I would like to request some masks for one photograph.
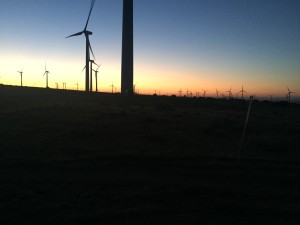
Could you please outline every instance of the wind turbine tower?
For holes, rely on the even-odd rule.
[[[121,93],[123,94],[127,94],[132,95],[133,93],[133,0],[123,0],[123,24],[122,45],[122,58],[121,79]]]
[[[98,71],[99,73],[98,69],[100,68],[101,64],[100,64],[95,71],[94,68],[93,71],[95,72],[95,76],[96,88],[96,92],[98,92]]]
[[[50,72],[47,70],[46,65],[45,63],[45,71],[43,75],[44,77],[46,74],[46,88],[49,88],[48,83],[48,76]]]
[[[17,71],[19,74],[20,72],[21,84],[21,88],[23,85],[22,79],[23,75],[23,68],[21,71]]]
[[[288,86],[287,90],[288,88],[288,95],[287,93],[288,101],[290,104],[291,102],[291,94],[296,93],[291,91],[290,90]]]
[[[206,94],[207,90],[202,89],[203,91],[203,97],[206,98]]]
[[[244,98],[244,93],[246,93],[246,92],[243,87],[243,84],[242,86],[242,90],[238,92],[239,93],[237,94],[242,93],[242,101]]]
[[[90,75],[90,92],[94,91],[93,90],[93,80],[92,76],[93,70],[94,72],[92,65],[93,67],[93,63],[94,64],[98,66],[97,62],[96,64],[94,60],[90,60],[90,70],[91,68]]]
[[[219,93],[218,89],[216,89],[217,99],[219,99],[219,95],[220,91]]]
[[[227,91],[229,94],[228,98],[229,100],[232,99],[232,90],[231,92],[232,88],[231,87],[229,91]]]

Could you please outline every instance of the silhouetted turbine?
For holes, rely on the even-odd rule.
[[[242,90],[238,92],[239,93],[237,94],[242,93],[242,101],[244,98],[244,93],[248,93],[245,91],[244,90],[242,85]]]
[[[269,95],[270,97],[270,101],[273,102],[273,95]]]
[[[137,94],[136,91],[136,85],[138,84],[134,84],[133,89],[133,93],[136,94]]]
[[[203,97],[206,98],[206,94],[207,90],[202,89],[203,91]]]
[[[93,71],[95,72],[95,76],[96,88],[96,92],[98,92],[98,71],[99,73],[98,69],[100,68],[101,64],[100,64],[95,71],[94,68]]]
[[[93,64],[94,64],[98,66],[97,62],[96,64],[94,60],[90,60],[90,70],[91,68],[90,75],[90,92],[94,91],[93,90],[93,84],[92,80],[93,80],[92,76],[93,70],[93,66],[92,68]]]
[[[232,88],[231,87],[229,91],[227,91],[229,94],[229,99],[233,98],[232,97],[232,91],[231,93]]]
[[[45,71],[43,75],[44,77],[46,74],[46,88],[49,88],[48,83],[48,75],[51,73],[47,70],[46,65],[45,63]]]
[[[291,94],[296,93],[291,91],[290,91],[289,87],[287,87],[288,91],[287,95],[289,104],[291,101]]]
[[[85,91],[89,91],[89,68],[90,54],[90,50],[92,54],[95,59],[94,54],[90,44],[89,37],[91,34],[92,36],[92,32],[87,30],[87,28],[89,21],[91,13],[95,3],[95,0],[92,0],[91,3],[89,14],[87,19],[86,24],[83,31],[76,33],[65,38],[75,37],[73,36],[79,36],[83,34],[85,35],[86,39],[86,86]]]
[[[112,87],[112,93],[114,93],[114,87],[115,87],[113,83],[111,83],[113,84],[108,87]]]
[[[181,89],[178,91],[179,93],[180,98],[182,95],[182,90]]]
[[[21,82],[21,86],[23,86],[22,82],[23,72],[23,67],[21,71],[18,71],[16,72],[20,73]]]
[[[219,98],[219,95],[220,91],[219,93],[218,89],[216,89],[217,99]]]

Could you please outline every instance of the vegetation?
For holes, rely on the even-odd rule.
[[[234,100],[156,96],[122,96],[117,94],[87,93],[72,91],[0,86],[0,141],[1,145],[0,156],[0,224],[179,224],[294,224],[299,224],[300,220],[299,169],[300,106],[295,104],[263,102],[254,101],[243,148],[241,164],[237,164],[237,156],[248,105],[248,101]]]

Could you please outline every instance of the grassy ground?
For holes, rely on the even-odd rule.
[[[254,102],[242,154],[242,164],[236,163],[248,102],[237,100],[196,99],[155,96],[125,96],[105,94],[90,94],[77,92],[1,86],[0,91],[0,177],[0,224],[163,224],[232,224],[300,224],[299,164],[300,106],[281,103]]]

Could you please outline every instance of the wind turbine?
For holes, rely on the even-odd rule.
[[[219,93],[218,89],[216,89],[217,99],[219,98],[219,95],[220,91]]]
[[[272,101],[273,103],[273,95],[269,95],[271,103]]]
[[[43,75],[44,77],[46,74],[46,88],[49,88],[48,83],[48,75],[51,73],[47,70],[46,65],[45,63],[45,71]]]
[[[111,83],[113,84],[108,87],[112,87],[112,93],[114,93],[114,87],[115,87],[113,83]]]
[[[63,86],[63,90],[66,90],[66,83],[64,82],[62,82]]]
[[[23,71],[23,67],[21,71],[16,71],[19,73],[20,73],[21,82],[21,86],[23,86],[22,83]]]
[[[101,64],[100,64],[95,71],[94,68],[93,71],[95,72],[95,76],[96,88],[96,92],[98,92],[98,71],[99,73],[98,69],[100,68]]]
[[[203,97],[206,98],[206,94],[207,90],[202,89],[203,91]]]
[[[95,0],[91,0],[91,4],[89,14],[86,23],[85,27],[84,27],[83,31],[76,33],[65,38],[75,37],[73,36],[79,36],[83,34],[85,35],[86,41],[86,86],[85,91],[89,92],[89,68],[90,54],[90,50],[94,58],[95,58],[93,51],[90,44],[89,37],[89,36],[93,34],[92,32],[87,30],[87,28],[91,14],[93,8],[95,3]]]
[[[77,88],[76,90],[78,91],[79,84],[78,83],[78,82],[75,84]]]
[[[288,102],[291,103],[291,94],[296,93],[291,91],[290,91],[289,87],[287,87],[288,91],[287,95],[288,99]]]
[[[227,91],[229,94],[229,99],[233,98],[232,97],[232,91],[231,93],[232,88],[231,87],[229,91]]]
[[[133,87],[133,93],[136,94],[138,94],[136,92],[136,88],[137,84],[134,84]]]
[[[181,89],[177,92],[179,92],[179,97],[183,96],[182,95],[182,90]]]
[[[90,70],[91,68],[90,75],[90,89],[91,93],[93,90],[93,86],[92,79],[93,81],[92,76],[93,69],[92,65],[94,64],[98,66],[97,62],[96,64],[94,60],[90,60]]]
[[[186,97],[189,97],[189,89],[187,89],[186,93]]]
[[[242,93],[242,101],[244,98],[244,93],[246,93],[246,90],[245,92],[242,85],[242,90],[238,92],[239,93],[237,94]]]

